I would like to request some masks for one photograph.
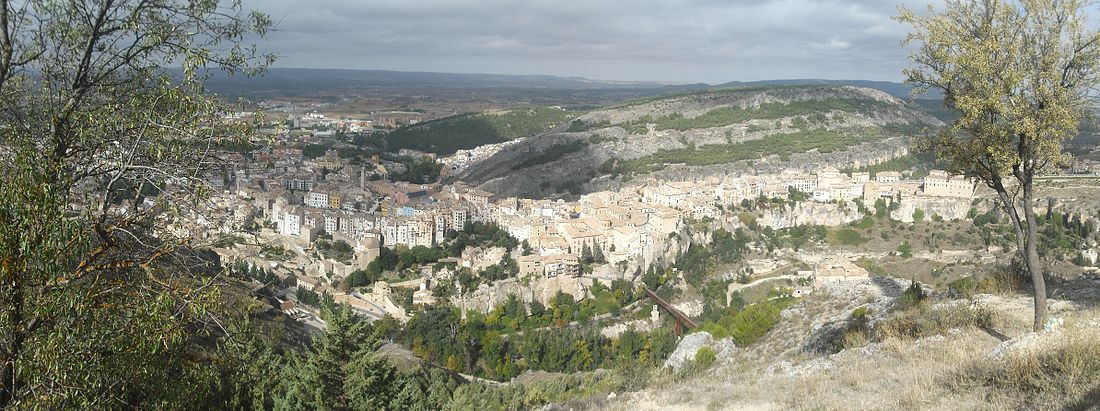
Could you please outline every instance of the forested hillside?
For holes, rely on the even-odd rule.
[[[524,108],[493,112],[462,114],[438,119],[397,129],[386,136],[387,149],[393,151],[408,149],[440,154],[452,154],[457,150],[474,148],[483,145],[505,142],[546,132],[566,123],[578,113],[551,107],[540,107],[536,108]]]

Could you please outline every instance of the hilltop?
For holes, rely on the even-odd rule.
[[[858,164],[868,156],[893,158],[907,147],[907,139],[928,127],[943,124],[924,108],[875,89],[848,86],[800,85],[706,90],[637,100],[588,113],[573,120],[566,130],[554,130],[503,148],[496,154],[468,168],[459,178],[498,194],[539,197],[617,188],[633,180],[651,175],[668,179],[696,178],[724,174],[735,168],[775,167]]]

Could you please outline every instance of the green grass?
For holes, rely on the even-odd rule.
[[[845,245],[860,245],[870,241],[862,236],[857,231],[850,229],[842,229],[828,233],[829,237],[830,243]]]
[[[452,154],[457,150],[473,148],[482,145],[504,142],[545,132],[566,123],[578,113],[554,108],[541,107],[508,110],[502,113],[476,113],[455,115],[397,129],[386,136],[387,147],[388,151],[397,151],[404,148],[442,154]]]
[[[871,276],[881,277],[888,276],[888,272],[882,267],[875,262],[865,257],[861,257],[855,261],[855,265],[864,269],[868,271]]]

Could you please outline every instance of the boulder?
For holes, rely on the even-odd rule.
[[[705,346],[711,346],[714,342],[712,335],[707,332],[697,332],[684,336],[683,338],[672,353],[665,362],[665,366],[678,370],[688,362],[694,360],[696,354],[699,349]]]

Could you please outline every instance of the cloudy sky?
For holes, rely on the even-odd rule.
[[[276,66],[296,67],[579,76],[608,80],[635,80],[713,83],[790,78],[901,80],[900,70],[906,65],[907,52],[898,46],[908,29],[893,21],[899,0],[418,0],[252,0],[246,4],[268,12],[279,26],[263,43],[281,56]],[[929,1],[903,0],[910,7],[921,10]]]

